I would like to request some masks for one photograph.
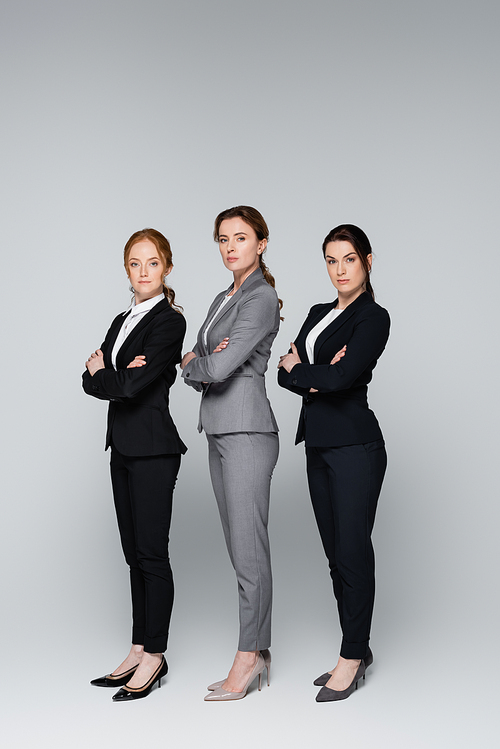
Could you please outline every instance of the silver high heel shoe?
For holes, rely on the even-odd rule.
[[[265,661],[261,653],[259,653],[256,663],[242,692],[229,692],[220,687],[206,695],[204,699],[206,701],[229,701],[242,699],[246,694],[250,686],[257,676],[259,677],[259,684],[258,688],[261,692],[262,671],[266,668]]]
[[[267,672],[267,685],[270,686],[270,674],[271,656],[270,649],[260,650],[260,653],[264,659]],[[219,688],[224,684],[227,679],[227,676],[226,678],[211,684],[207,688],[208,691],[213,691]]]

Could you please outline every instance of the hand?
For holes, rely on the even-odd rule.
[[[333,358],[330,363],[330,365],[334,365],[335,364],[345,355],[347,346],[345,344],[344,346],[341,350],[337,352]]]
[[[196,358],[196,354],[194,352],[190,351],[185,354],[182,359],[180,366],[180,367],[182,371],[188,363],[193,359]]]
[[[292,352],[280,357],[278,368],[283,367],[285,368],[287,372],[290,372],[296,364],[301,363],[301,360],[298,354],[297,349],[293,341],[290,345]]]
[[[103,359],[103,353],[99,348],[96,352],[92,353],[88,359],[85,365],[91,376],[93,376],[96,371],[105,367]]]
[[[145,357],[144,355],[140,355],[135,357],[133,361],[130,362],[127,366],[127,368],[135,368],[140,367],[146,365]]]
[[[220,342],[214,350],[213,353],[219,352],[223,350],[227,347],[229,340],[228,336]]]

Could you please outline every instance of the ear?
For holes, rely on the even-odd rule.
[[[373,257],[371,253],[367,255],[367,261],[369,270],[371,271],[372,265],[372,259]]]
[[[163,275],[164,275],[164,277],[168,276],[171,272],[173,268],[173,265],[170,265],[165,271]]]
[[[259,255],[263,253],[265,250],[267,246],[267,239],[264,239],[259,242],[258,253]]]

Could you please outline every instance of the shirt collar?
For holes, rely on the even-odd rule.
[[[138,304],[135,303],[135,298],[133,298],[130,306],[128,311],[130,311],[130,318],[131,318],[149,311],[158,303],[165,297],[162,291],[161,293],[152,298]]]

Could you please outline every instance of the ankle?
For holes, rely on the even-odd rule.
[[[260,651],[240,651],[238,650],[234,661],[238,661],[249,664],[254,664],[260,653]]]
[[[145,651],[143,651],[142,661],[147,662],[160,662],[162,658],[163,653],[152,653]]]

